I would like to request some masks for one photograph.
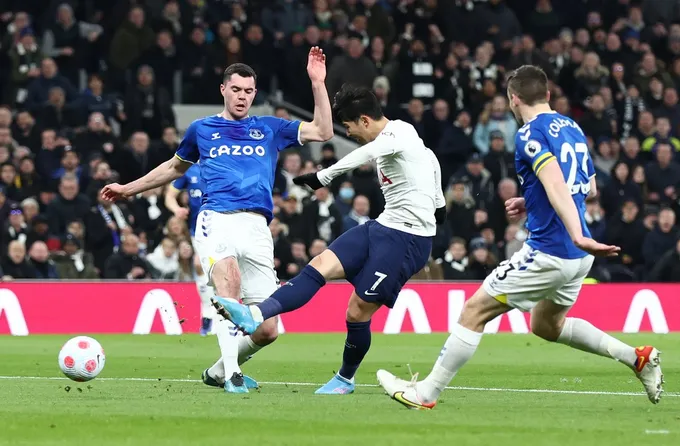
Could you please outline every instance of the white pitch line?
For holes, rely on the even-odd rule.
[[[557,394],[584,395],[617,396],[646,396],[646,394],[639,392],[621,392],[599,391],[560,390],[550,389],[528,389],[506,388],[471,387],[461,386],[450,386],[445,389],[452,390],[494,392],[519,393],[534,393]],[[103,377],[95,379],[98,381],[126,381],[149,382],[167,382],[190,383],[199,383],[203,381],[194,379],[160,378],[131,378]],[[63,377],[16,376],[0,376],[0,380],[49,380],[66,381],[70,379]],[[261,381],[260,384],[266,385],[289,386],[321,386],[325,383],[295,382],[271,382]],[[663,397],[680,397],[680,393],[664,393]],[[376,384],[356,384],[357,387],[380,387]]]

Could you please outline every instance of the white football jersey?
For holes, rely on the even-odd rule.
[[[435,209],[445,206],[445,202],[441,187],[441,171],[439,163],[433,152],[427,148],[412,125],[400,120],[391,120],[375,140],[355,150],[334,165],[317,173],[318,177],[322,184],[327,185],[336,177],[357,167],[371,160],[377,160],[377,174],[385,200],[385,209],[376,220],[386,227],[421,236],[434,236],[436,232]]]

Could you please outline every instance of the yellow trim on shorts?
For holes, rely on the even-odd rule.
[[[181,161],[186,163],[195,164],[194,162],[187,160],[181,157],[180,157],[176,152],[174,156]]]
[[[501,294],[493,298],[497,300],[497,301],[505,305],[509,304],[508,303],[508,298],[507,294]]]
[[[538,175],[541,170],[551,161],[556,160],[555,156],[549,153],[542,155],[535,163],[534,161],[533,167],[535,174]]]

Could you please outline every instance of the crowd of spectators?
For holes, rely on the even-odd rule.
[[[553,109],[578,121],[588,138],[590,153],[596,167],[599,196],[589,201],[586,218],[594,238],[623,247],[620,257],[598,261],[591,274],[599,280],[668,282],[680,277],[680,244],[676,225],[680,188],[680,8],[675,0],[268,0],[125,0],[110,2],[92,0],[8,0],[0,4],[0,124],[0,266],[3,279],[42,278],[86,279],[107,278],[190,280],[195,266],[184,214],[172,216],[164,205],[163,189],[149,191],[128,202],[111,204],[100,201],[97,193],[108,181],[128,182],[144,174],[173,155],[179,140],[172,103],[222,104],[217,88],[226,65],[245,61],[258,72],[258,103],[279,88],[286,100],[309,111],[314,105],[305,68],[308,48],[319,45],[328,56],[327,86],[331,97],[345,81],[372,87],[388,118],[409,121],[440,160],[448,211],[447,222],[439,227],[430,263],[417,279],[478,280],[519,248],[527,236],[522,223],[508,223],[503,210],[503,201],[518,194],[514,165],[516,123],[505,95],[505,73],[523,64],[540,65],[549,76]],[[307,150],[287,152],[281,156],[274,191],[276,217],[270,225],[275,244],[275,265],[282,280],[294,276],[304,264],[346,230],[378,216],[384,205],[373,164],[368,164],[313,194],[292,184],[293,177],[337,162],[333,145],[326,144],[319,159],[309,159]],[[286,108],[277,108],[277,116],[288,117]]]

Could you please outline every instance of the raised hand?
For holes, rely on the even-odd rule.
[[[326,57],[321,48],[315,46],[311,48],[309,54],[308,59],[307,70],[309,77],[312,82],[324,82],[326,77]]]

